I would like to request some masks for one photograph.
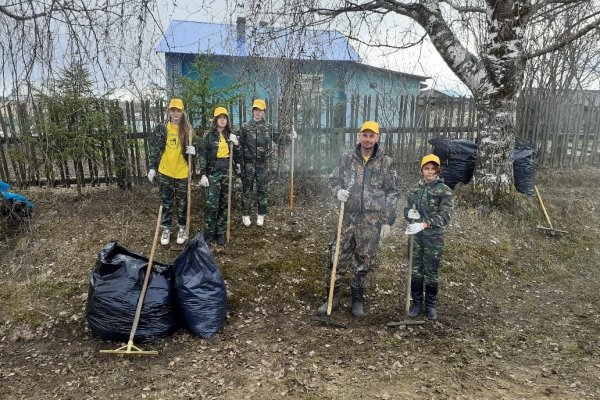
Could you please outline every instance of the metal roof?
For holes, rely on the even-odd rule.
[[[156,52],[187,54],[205,54],[235,56],[258,56],[262,57],[324,60],[361,62],[360,57],[344,35],[334,30],[318,30],[314,29],[296,30],[289,28],[278,28],[265,25],[255,26],[244,24],[243,34],[238,38],[238,26],[225,24],[176,20],[172,20],[156,47]]]

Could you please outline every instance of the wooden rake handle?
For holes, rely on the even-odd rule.
[[[159,209],[155,230],[151,252],[145,275],[143,285],[138,299],[136,311],[132,327],[129,338],[129,343],[132,343],[137,329],[146,292],[153,265],[155,252],[157,246],[160,227],[161,218],[163,209],[162,204]]]
[[[228,194],[227,217],[227,221],[226,240],[228,244],[230,240],[231,213],[232,193],[232,187],[233,165],[233,143],[230,142],[229,147],[229,160],[228,183]]]
[[[336,277],[336,273],[339,256],[339,251],[341,240],[341,235],[342,225],[344,214],[344,210],[345,202],[341,202],[340,206],[340,210],[337,229],[336,241],[336,245],[331,273],[329,289],[327,311],[327,316],[331,315],[333,300],[334,288]]]
[[[553,229],[554,229],[542,199],[538,189],[536,184],[535,186],[534,184],[534,188],[539,201],[542,208],[544,214],[548,223],[550,228]]]

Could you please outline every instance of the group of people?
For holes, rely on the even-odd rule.
[[[264,226],[267,210],[268,174],[269,156],[280,137],[265,118],[266,102],[261,99],[254,100],[252,107],[252,119],[242,126],[238,135],[234,134],[228,111],[225,107],[215,107],[213,114],[212,127],[204,134],[199,146],[192,144],[192,129],[181,99],[176,98],[169,102],[167,120],[165,124],[159,124],[154,128],[149,140],[149,167],[148,178],[152,183],[156,177],[158,181],[163,208],[161,224],[161,245],[168,245],[171,237],[171,223],[174,203],[177,203],[178,213],[177,224],[178,226],[176,244],[182,244],[186,241],[187,205],[187,185],[191,170],[188,156],[196,156],[198,147],[199,168],[201,177],[199,184],[207,189],[207,196],[204,215],[204,239],[210,245],[215,239],[217,244],[224,245],[228,215],[228,201],[230,168],[234,168],[236,176],[241,174],[243,187],[242,202],[242,221],[245,226],[251,226],[252,197],[253,189],[256,184],[258,210],[256,221],[257,226]]]
[[[329,244],[329,258],[327,270],[327,288],[333,280],[333,309],[339,308],[341,300],[341,287],[346,274],[351,275],[352,315],[357,318],[364,317],[364,296],[371,274],[377,267],[376,258],[379,241],[391,235],[391,225],[395,222],[399,190],[396,172],[393,167],[391,158],[384,155],[383,149],[379,146],[380,134],[378,122],[366,120],[361,127],[356,147],[343,153],[330,178],[332,193],[345,207],[339,241],[338,261],[334,280],[331,276],[337,239],[337,232]],[[201,186],[207,187],[207,198],[204,217],[204,239],[210,244],[215,238],[219,245],[224,245],[227,219],[229,165],[242,175],[242,222],[244,226],[251,226],[252,192],[256,182],[258,210],[256,221],[257,226],[263,226],[267,212],[268,161],[273,148],[282,139],[265,119],[266,102],[257,98],[252,104],[252,119],[241,126],[238,136],[233,133],[227,108],[216,107],[211,130],[205,133],[199,151]],[[424,312],[430,320],[437,320],[438,277],[444,242],[444,229],[449,223],[453,207],[452,191],[439,177],[441,160],[434,154],[427,154],[421,160],[420,167],[421,179],[409,193],[403,216],[409,223],[405,233],[413,236],[413,247],[410,316],[414,318]],[[163,208],[161,244],[169,244],[173,202],[178,201],[178,226],[177,243],[182,245],[186,241],[185,232],[187,199],[185,195],[190,168],[185,156],[196,155],[196,149],[191,140],[192,130],[180,99],[172,99],[169,105],[169,116],[166,124],[156,125],[150,141],[150,166],[148,177],[152,182],[157,172]],[[316,312],[321,315],[326,315],[328,304],[326,301]]]

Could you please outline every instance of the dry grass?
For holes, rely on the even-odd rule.
[[[234,213],[232,244],[214,252],[226,280],[231,301],[225,330],[210,341],[198,340],[182,332],[155,345],[160,356],[146,360],[100,357],[97,350],[116,346],[89,338],[84,312],[88,275],[98,251],[113,238],[132,250],[148,255],[158,206],[158,193],[143,186],[126,192],[113,188],[86,189],[83,202],[77,202],[75,191],[38,189],[21,192],[33,199],[37,207],[31,222],[5,234],[0,241],[0,300],[4,308],[0,328],[0,373],[2,398],[39,398],[39,393],[65,398],[282,398],[468,398],[600,398],[600,349],[596,339],[600,328],[600,248],[599,201],[595,191],[600,183],[600,170],[580,169],[572,171],[538,171],[537,182],[555,227],[571,231],[566,237],[545,237],[535,227],[546,224],[535,198],[518,197],[513,207],[505,207],[486,215],[468,205],[464,189],[456,189],[457,206],[447,238],[441,275],[440,322],[413,329],[385,330],[382,323],[398,318],[402,307],[407,250],[400,220],[393,228],[393,237],[380,245],[379,269],[367,294],[367,317],[359,322],[350,318],[348,292],[336,317],[351,324],[350,330],[335,330],[312,325],[310,315],[323,298],[327,243],[334,232],[338,211],[322,181],[297,181],[298,197],[293,215],[287,208],[287,181],[273,186],[273,204],[265,229],[241,227],[238,209]],[[193,231],[201,225],[203,197],[199,188],[194,189]],[[181,248],[174,246],[158,249],[157,260],[172,263]],[[411,182],[414,177],[403,177],[403,182]]]

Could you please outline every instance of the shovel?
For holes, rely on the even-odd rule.
[[[552,235],[557,235],[568,234],[568,232],[562,230],[554,229],[551,221],[548,214],[538,189],[536,185],[534,185],[534,188],[544,214],[549,225],[549,227],[539,226],[538,224],[537,228],[545,233]]]
[[[338,322],[331,319],[331,315],[333,302],[334,288],[336,276],[336,272],[339,256],[339,251],[341,240],[341,233],[342,225],[344,214],[344,206],[345,202],[341,202],[340,207],[340,211],[338,223],[336,241],[336,245],[329,287],[328,301],[327,312],[327,317],[315,317],[313,318],[315,321],[325,325],[337,327],[342,328],[348,328],[348,323]]]
[[[126,345],[113,350],[100,350],[100,353],[112,354],[157,355],[158,351],[145,351],[134,345],[133,340],[137,329],[146,292],[153,265],[155,252],[157,245],[163,208],[161,204],[159,209],[153,241],[151,252],[145,274],[143,285],[138,299],[136,311],[128,342]]]
[[[400,321],[391,321],[385,324],[386,327],[394,327],[410,325],[420,325],[425,324],[425,320],[420,320],[410,319],[409,315],[411,292],[411,279],[412,271],[413,255],[414,235],[409,235],[409,255],[407,271],[407,280],[405,301],[404,320]],[[413,209],[415,209],[415,205],[413,205]]]

